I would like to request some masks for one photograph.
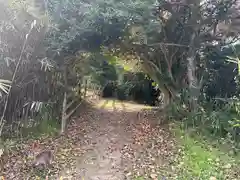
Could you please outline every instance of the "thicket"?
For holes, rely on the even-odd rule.
[[[33,127],[41,127],[41,123],[45,121],[49,124],[61,125],[62,134],[69,119],[82,102],[89,89],[97,93],[112,94],[106,92],[109,85],[118,98],[124,100],[137,100],[156,105],[156,96],[159,97],[161,91],[162,103],[157,104],[167,110],[169,119],[180,120],[185,124],[205,133],[210,133],[212,137],[220,137],[227,138],[237,148],[239,144],[239,102],[239,46],[237,45],[239,28],[238,20],[239,8],[237,2],[233,0],[208,0],[203,2],[196,0],[169,1],[161,0],[134,1],[76,0],[68,0],[64,1],[52,0],[44,1],[13,0],[9,1],[1,1],[0,12],[0,48],[1,52],[0,63],[0,111],[2,116],[0,120],[0,135],[3,137],[23,135],[24,130]],[[139,94],[144,94],[145,98],[138,98]]]

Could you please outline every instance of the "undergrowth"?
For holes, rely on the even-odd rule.
[[[177,144],[179,152],[177,159],[178,159],[175,164],[177,169],[178,179],[184,180],[191,179],[197,179],[204,180],[212,178],[213,179],[239,179],[240,177],[239,171],[237,167],[239,167],[240,163],[240,158],[237,156],[233,157],[229,155],[223,150],[219,148],[211,146],[213,145],[199,134],[194,131],[186,130],[188,129],[179,128],[180,126],[179,124],[175,124],[173,130],[174,134],[177,139],[178,144]]]
[[[179,148],[178,160],[176,164],[178,177],[180,179],[215,179],[240,179],[240,169],[239,171],[240,159],[239,151],[240,145],[240,131],[239,126],[240,112],[239,99],[233,99],[228,102],[215,103],[214,105],[204,104],[200,105],[197,110],[193,112],[189,112],[184,104],[176,103],[170,106],[167,113],[169,114],[168,119],[174,122],[174,126],[173,131],[177,140]]]
[[[5,133],[0,140],[0,149],[4,149],[5,152],[9,152],[9,151],[18,149],[21,144],[26,141],[31,140],[35,140],[40,139],[43,137],[52,136],[56,135],[59,131],[60,127],[60,122],[58,121],[54,118],[49,115],[51,113],[41,113],[35,120],[31,119],[29,119],[22,124],[22,125],[15,127],[15,129],[14,130],[10,130],[6,129]]]
[[[169,179],[176,180],[188,180],[192,179],[197,180],[225,180],[227,179],[236,180],[240,179],[240,171],[238,167],[240,166],[240,156],[234,156],[230,155],[224,150],[219,147],[213,146],[212,142],[193,129],[187,129],[181,124],[183,123],[175,122],[170,125],[170,129],[176,140],[175,154],[172,161],[169,166],[160,169],[156,169],[159,175],[157,180]],[[135,180],[143,180],[145,177],[136,177]]]
[[[46,135],[53,135],[58,132],[58,131],[60,127],[60,123],[55,120],[42,120],[37,126],[28,128],[22,128],[22,134],[24,138],[30,137],[33,138],[38,138],[39,136]]]
[[[205,180],[212,179],[210,180],[240,179],[240,156],[239,152],[240,144],[240,131],[239,127],[240,111],[240,104],[235,100],[227,103],[223,103],[219,106],[212,106],[202,105],[195,111],[193,113],[188,111],[187,106],[176,102],[165,111],[168,118],[168,121],[172,123],[171,130],[173,133],[177,142],[176,147],[176,156],[170,166],[165,169],[156,170],[164,177],[168,179],[188,180],[191,179]],[[141,180],[141,177],[137,178]]]
[[[189,112],[187,108],[184,104],[180,104],[176,103],[169,106],[167,110],[167,116],[169,121],[176,121],[181,122],[182,126],[186,129],[190,129],[196,133],[199,133],[202,137],[206,138],[210,142],[222,148],[226,149],[226,151],[230,151],[232,155],[237,155],[237,153],[240,149],[240,105],[239,100],[229,100],[229,102],[219,105],[215,104],[214,106],[209,106],[209,104],[200,105],[197,110],[193,112]]]

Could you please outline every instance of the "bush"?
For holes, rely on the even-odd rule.
[[[222,141],[224,138],[224,142],[230,145],[231,151],[232,149],[235,153],[239,147],[240,149],[240,128],[239,124],[240,120],[240,100],[236,99],[224,103],[225,105],[221,104],[218,109],[216,103],[213,107],[205,104],[204,106],[199,106],[195,112],[189,112],[186,105],[182,104],[178,102],[173,102],[175,103],[168,106],[167,111],[167,116],[169,120],[174,120],[181,121],[184,127],[189,129],[190,128],[201,133],[206,137],[210,138],[214,140],[218,140]]]

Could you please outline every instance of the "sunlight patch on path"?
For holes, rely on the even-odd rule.
[[[118,110],[120,111],[133,112],[137,112],[143,109],[149,109],[149,110],[153,108],[153,107],[145,105],[137,104],[133,102],[121,101],[113,99],[102,99],[98,101],[100,102],[95,103],[94,106],[95,107],[99,109],[104,109],[110,111]]]

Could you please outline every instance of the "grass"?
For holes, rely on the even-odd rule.
[[[17,145],[26,140],[33,139],[37,139],[48,136],[52,136],[56,135],[59,131],[60,127],[60,124],[55,120],[41,120],[37,126],[29,127],[24,128],[24,127],[21,128],[18,134],[6,134],[2,139],[2,141],[0,138],[0,148],[2,146],[9,150],[10,149],[16,149]]]
[[[43,135],[53,135],[58,132],[59,128],[60,128],[60,124],[55,120],[42,120],[36,127],[24,128],[22,129],[22,133],[23,137],[28,137],[30,136],[32,138],[36,138]]]
[[[236,179],[240,178],[240,174],[234,170],[238,170],[237,165],[240,165],[238,157],[232,157],[222,150],[221,149],[212,147],[211,143],[209,142],[199,134],[190,132],[186,130],[181,129],[179,125],[175,125],[173,131],[177,140],[180,152],[178,156],[178,162],[176,165],[178,170],[178,174],[180,174],[179,179],[202,179],[200,180],[210,179],[212,176],[219,180],[222,179]]]
[[[174,160],[170,167],[167,167],[163,169],[156,170],[167,179],[180,180],[192,180],[190,179],[199,180],[209,180],[213,179],[220,180],[224,180],[228,179],[232,180],[236,180],[240,179],[240,169],[237,167],[240,167],[240,160],[239,156],[230,156],[225,150],[218,147],[213,147],[212,142],[208,140],[199,134],[194,131],[191,131],[186,129],[182,129],[180,124],[174,123],[171,129],[176,139],[176,151]],[[146,178],[141,177],[137,177],[133,180],[142,180]],[[159,180],[163,180],[160,177]]]

